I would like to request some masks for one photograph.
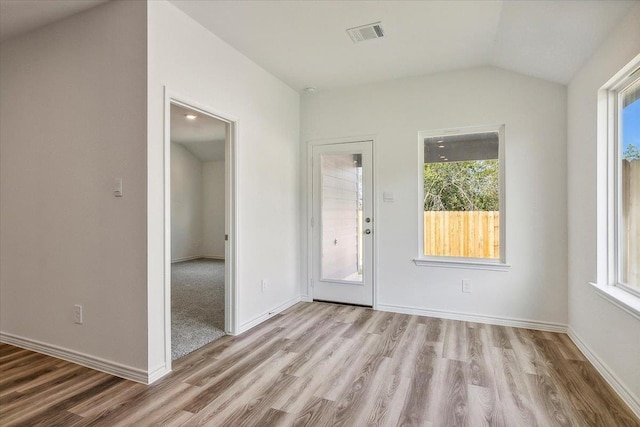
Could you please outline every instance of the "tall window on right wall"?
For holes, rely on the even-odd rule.
[[[640,70],[636,70],[619,84],[609,95],[613,98],[610,106],[613,122],[613,130],[610,140],[610,151],[615,162],[612,168],[614,173],[613,184],[615,188],[613,200],[614,206],[613,210],[615,241],[615,265],[617,272],[617,284],[631,292],[640,295]]]

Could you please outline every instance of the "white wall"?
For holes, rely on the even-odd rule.
[[[377,216],[374,220],[377,243],[378,303],[382,309],[406,310],[411,308],[548,322],[561,325],[567,323],[566,185],[566,87],[494,68],[478,68],[393,81],[339,90],[304,95],[302,103],[302,143],[304,149],[308,140],[375,134],[374,146]],[[506,124],[506,250],[510,271],[504,272],[417,266],[412,261],[418,254],[418,194],[419,188],[418,131],[502,123]],[[473,291],[470,295],[461,292],[461,279],[473,279]],[[394,203],[382,203],[382,191],[394,192]],[[302,294],[307,295],[307,277],[303,276]]]
[[[178,261],[202,256],[203,238],[203,163],[182,145],[172,142],[171,148],[171,261]]]
[[[182,145],[171,142],[171,258],[173,262],[201,257],[224,259],[225,253],[225,161],[215,161],[203,162]]]
[[[225,255],[225,165],[224,161],[209,161],[202,164],[202,179],[203,183],[202,192],[202,207],[203,211],[202,226],[202,249],[201,254],[205,257],[224,259]]]
[[[294,91],[232,48],[166,1],[148,2],[148,162],[147,166],[148,200],[148,283],[149,365],[151,370],[162,369],[165,364],[163,273],[163,131],[164,87],[219,114],[231,116],[239,121],[238,156],[239,161],[238,180],[238,261],[239,326],[249,325],[252,320],[266,318],[269,311],[299,297],[299,118],[299,95]],[[261,278],[268,279],[270,286],[264,294],[259,291]]]
[[[640,407],[640,321],[597,295],[594,289],[587,283],[596,281],[597,225],[596,209],[597,119],[597,92],[607,81],[640,52],[640,5],[636,5],[570,83],[568,90],[568,239],[569,326],[573,331],[593,353],[627,389],[636,401],[636,408]]]
[[[0,253],[0,325],[3,334],[9,334],[124,366],[147,371],[146,293],[146,59],[146,2],[114,1],[3,43],[0,50]],[[84,305],[84,325],[73,324],[73,304]],[[112,189],[117,176],[124,181],[124,198],[115,198]]]

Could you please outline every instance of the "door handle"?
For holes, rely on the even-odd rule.
[[[366,233],[367,235],[371,234],[371,229],[365,229],[364,233],[365,231],[365,235]]]

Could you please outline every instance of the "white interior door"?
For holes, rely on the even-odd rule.
[[[312,222],[313,234],[313,299],[318,300],[347,303],[369,306],[373,306],[373,216],[372,141],[313,146],[313,217]]]

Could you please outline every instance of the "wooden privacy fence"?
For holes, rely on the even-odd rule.
[[[640,160],[636,160],[630,161],[626,160],[622,162],[622,199],[621,226],[623,235],[621,252],[622,270],[622,280],[627,284],[637,289],[640,288]]]
[[[500,250],[499,211],[424,211],[424,255],[437,256],[469,257],[478,258],[500,258]]]

